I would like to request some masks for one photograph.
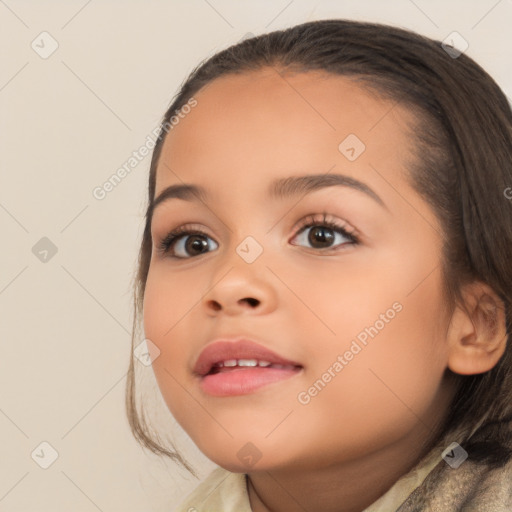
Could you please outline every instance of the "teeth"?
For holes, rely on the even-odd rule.
[[[248,367],[257,367],[255,366],[266,367],[271,366],[277,368],[294,368],[288,365],[272,364],[271,362],[263,360],[247,359],[240,359],[238,360],[234,359],[220,362],[216,363],[215,362],[214,367],[233,367],[237,366]]]
[[[238,361],[238,366],[242,366],[251,367],[257,366],[258,364],[257,360],[251,359],[241,359],[239,360]]]

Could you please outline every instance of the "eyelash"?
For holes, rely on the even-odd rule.
[[[320,219],[315,215],[309,215],[301,221],[295,231],[294,238],[307,228],[314,227],[327,227],[340,234],[344,237],[350,241],[341,245],[358,245],[360,241],[356,230],[350,227],[345,223],[341,223],[329,218],[327,213],[323,213]],[[199,229],[194,229],[187,225],[183,225],[171,231],[159,242],[158,247],[160,254],[167,256],[170,249],[173,247],[177,240],[186,235],[202,235],[210,238],[208,234]],[[190,256],[186,258],[175,256],[169,256],[176,259],[190,259],[195,256]],[[322,249],[317,249],[317,251],[322,251]],[[326,248],[327,251],[332,248]]]

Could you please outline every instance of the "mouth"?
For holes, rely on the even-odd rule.
[[[289,378],[300,373],[304,369],[301,364],[281,357],[263,346],[248,340],[228,341],[222,340],[208,345],[200,355],[195,365],[194,372],[200,379],[200,387],[208,395],[220,397],[243,395],[253,393],[263,387]]]
[[[210,375],[227,372],[231,372],[238,369],[243,369],[258,368],[294,370],[302,366],[291,365],[275,364],[268,361],[252,359],[233,359],[215,363],[207,374]]]

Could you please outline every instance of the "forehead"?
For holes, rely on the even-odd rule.
[[[197,105],[181,118],[166,137],[157,170],[156,194],[168,184],[181,180],[212,184],[212,188],[233,187],[238,182],[257,188],[261,182],[292,174],[326,172],[333,168],[355,177],[362,165],[372,162],[379,167],[392,166],[397,172],[405,165],[404,158],[411,148],[411,133],[409,129],[414,120],[412,114],[396,102],[382,99],[349,78],[318,71],[291,73],[270,66],[259,70],[224,76],[212,81],[194,95]],[[345,140],[354,141],[364,150],[356,161],[350,161],[340,148]]]

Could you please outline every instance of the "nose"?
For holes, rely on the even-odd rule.
[[[277,301],[276,291],[272,283],[272,273],[263,265],[248,264],[242,261],[225,271],[225,266],[222,276],[216,274],[208,291],[203,298],[203,303],[207,313],[211,316],[216,316],[222,313],[229,315],[257,315],[268,314],[276,309]]]
[[[226,303],[224,303],[224,307],[217,299],[209,299],[209,305],[213,310],[218,311],[223,309],[228,312],[228,308],[234,312],[235,309],[255,309],[261,304],[260,300],[253,297],[246,297],[239,299],[236,303],[236,307],[234,308]]]

